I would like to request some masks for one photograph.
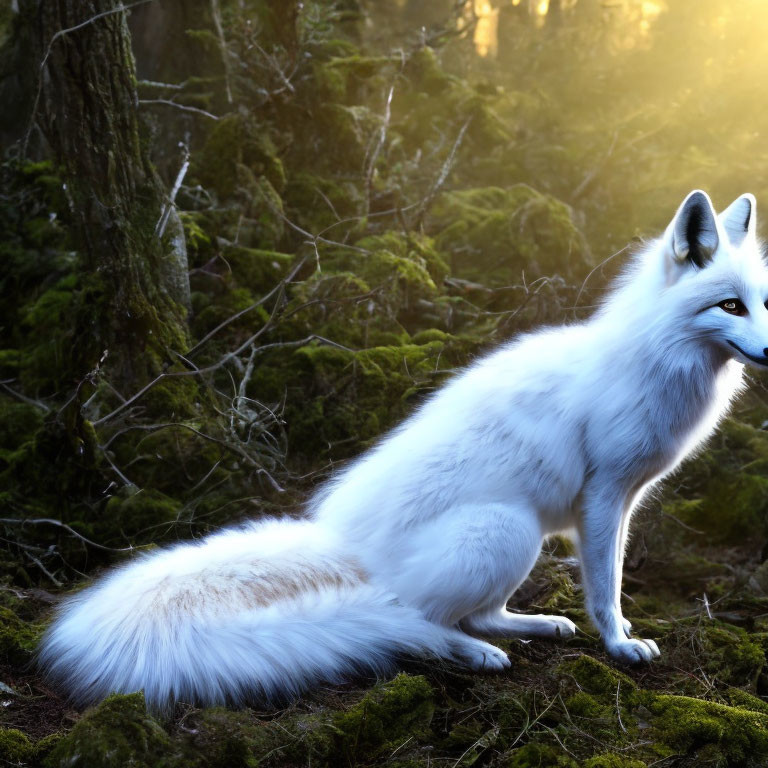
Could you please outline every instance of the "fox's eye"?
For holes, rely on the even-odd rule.
[[[725,311],[731,314],[741,316],[747,314],[746,306],[737,298],[731,298],[720,302],[718,306]]]

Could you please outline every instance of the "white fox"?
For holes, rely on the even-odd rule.
[[[567,617],[510,613],[505,604],[533,567],[545,537],[559,532],[573,537],[580,558],[587,608],[612,658],[623,663],[646,662],[660,654],[654,641],[633,638],[620,606],[622,563],[631,511],[647,489],[708,437],[741,387],[744,362],[768,367],[768,273],[755,235],[755,197],[745,193],[717,217],[707,194],[695,190],[685,199],[664,235],[642,250],[594,316],[587,322],[540,330],[511,341],[455,377],[397,429],[338,474],[309,503],[307,520],[265,520],[138,558],[67,601],[42,642],[41,663],[81,705],[115,692],[144,691],[149,705],[160,710],[179,700],[209,705],[282,700],[319,681],[338,681],[358,671],[384,673],[399,655],[449,659],[477,670],[502,670],[511,664],[503,651],[476,636],[571,637],[577,629]]]

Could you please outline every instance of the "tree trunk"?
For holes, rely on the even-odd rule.
[[[172,226],[161,236],[157,227],[169,199],[152,164],[140,132],[135,70],[125,12],[117,0],[26,0],[36,6],[37,36],[41,59],[48,56],[42,77],[40,105],[36,116],[66,179],[79,244],[83,277],[83,309],[78,337],[84,340],[89,355],[107,348],[110,378],[130,391],[157,373],[171,350],[183,352],[188,346],[187,319],[189,290],[186,250]],[[82,360],[91,367],[96,359]]]

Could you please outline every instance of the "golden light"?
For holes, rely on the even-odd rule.
[[[477,52],[481,57],[495,56],[498,48],[498,18],[499,10],[492,7],[489,0],[474,0],[474,10],[477,21],[474,33],[473,40]]]
[[[540,16],[546,16],[548,12],[549,8],[549,0],[539,0],[536,6],[536,13]]]
[[[644,0],[640,5],[639,27],[641,35],[648,35],[653,24],[662,12],[666,10],[664,3],[654,0]]]
[[[641,5],[641,10],[642,18],[645,20],[651,21],[658,17],[664,9],[664,4],[653,0],[644,0]]]

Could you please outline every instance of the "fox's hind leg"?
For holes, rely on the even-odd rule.
[[[565,617],[553,615],[529,615],[513,613],[504,608],[487,611],[479,611],[468,616],[461,621],[462,628],[471,633],[486,636],[535,637],[566,639],[573,637],[576,632],[576,626],[572,621]]]
[[[398,553],[399,559],[386,562],[385,582],[403,603],[417,606],[430,621],[445,626],[459,627],[462,620],[479,612],[489,613],[504,606],[509,596],[527,576],[539,555],[543,538],[535,511],[521,506],[490,503],[458,505],[423,527],[409,541],[408,551]]]
[[[517,615],[505,611],[507,599],[527,576],[539,555],[543,538],[536,511],[524,505],[484,504],[467,504],[456,507],[422,529],[412,541],[412,550],[397,562],[397,571],[387,579],[402,602],[418,607],[431,622],[456,628],[456,638],[464,647],[456,654],[475,670],[494,665],[498,654],[505,655],[498,649],[484,660],[492,646],[464,633],[503,636],[572,636],[576,628],[567,618]]]

